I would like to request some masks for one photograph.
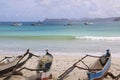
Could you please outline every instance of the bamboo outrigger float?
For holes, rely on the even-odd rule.
[[[80,59],[80,60],[73,64],[73,66],[72,66],[65,71],[64,73],[59,76],[57,80],[64,80],[64,79],[70,72],[74,70],[74,68],[82,69],[83,70],[87,70],[88,72],[87,71],[88,78],[84,80],[104,80],[102,79],[106,76],[111,65],[111,56],[109,52],[109,50],[107,50],[107,53],[101,56],[95,56],[87,55]],[[84,60],[87,56],[88,57],[98,58],[98,60],[90,67],[86,64],[83,62],[83,58]],[[88,68],[84,68],[76,65],[80,62],[81,62]]]

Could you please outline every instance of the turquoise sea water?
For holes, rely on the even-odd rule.
[[[66,26],[64,25],[49,25],[33,26],[29,26],[31,25],[25,26],[25,25],[18,27],[6,25],[6,26],[1,25],[0,28],[0,36],[18,36],[16,37],[21,36],[48,36],[46,37],[51,36],[63,36],[68,37],[66,36],[82,37],[86,36],[107,37],[115,37],[115,36],[119,37],[120,35],[120,22],[107,22],[103,23],[101,22],[97,22],[91,25],[86,25],[82,24],[82,23],[78,25],[73,25],[75,24]]]
[[[78,55],[77,54],[81,55],[82,54],[96,54],[104,53],[107,48],[111,49],[111,52],[115,54],[113,55],[119,55],[120,49],[119,51],[120,45],[120,22],[96,22],[93,24],[89,25],[85,25],[82,23],[78,24],[66,25],[47,25],[35,26],[29,25],[17,26],[3,25],[1,22],[0,29],[0,53],[18,53],[23,52],[28,48],[30,48],[33,52],[38,53],[45,53],[43,52],[47,47],[53,54],[57,55],[66,54]]]

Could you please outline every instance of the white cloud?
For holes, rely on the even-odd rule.
[[[0,16],[5,17],[9,17],[9,18],[13,17],[14,18],[19,19],[19,17],[23,17],[24,19],[28,18],[32,19],[41,19],[49,17],[52,18],[74,18],[91,17],[103,17],[116,16],[120,16],[120,0],[0,0]]]

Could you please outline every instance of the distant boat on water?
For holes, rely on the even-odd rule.
[[[39,26],[43,23],[39,21],[34,23],[33,22],[32,26]]]
[[[24,23],[15,22],[11,25],[14,26],[22,26],[23,24]]]
[[[70,23],[66,24],[69,25],[73,25]]]
[[[90,25],[94,23],[91,22],[85,22],[84,25]]]
[[[67,24],[63,25],[65,26],[71,26],[73,24],[69,23]]]

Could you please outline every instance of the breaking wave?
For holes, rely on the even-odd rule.
[[[0,38],[10,38],[15,39],[13,38],[20,39],[30,39],[43,40],[109,40],[116,41],[120,41],[120,37],[107,37],[93,36],[78,36],[64,35],[46,35],[48,36],[45,35],[41,36],[43,35],[39,36],[0,36]]]
[[[115,40],[120,41],[120,37],[101,37],[89,36],[85,36],[81,37],[77,36],[76,39],[85,40],[113,40],[114,41]]]

